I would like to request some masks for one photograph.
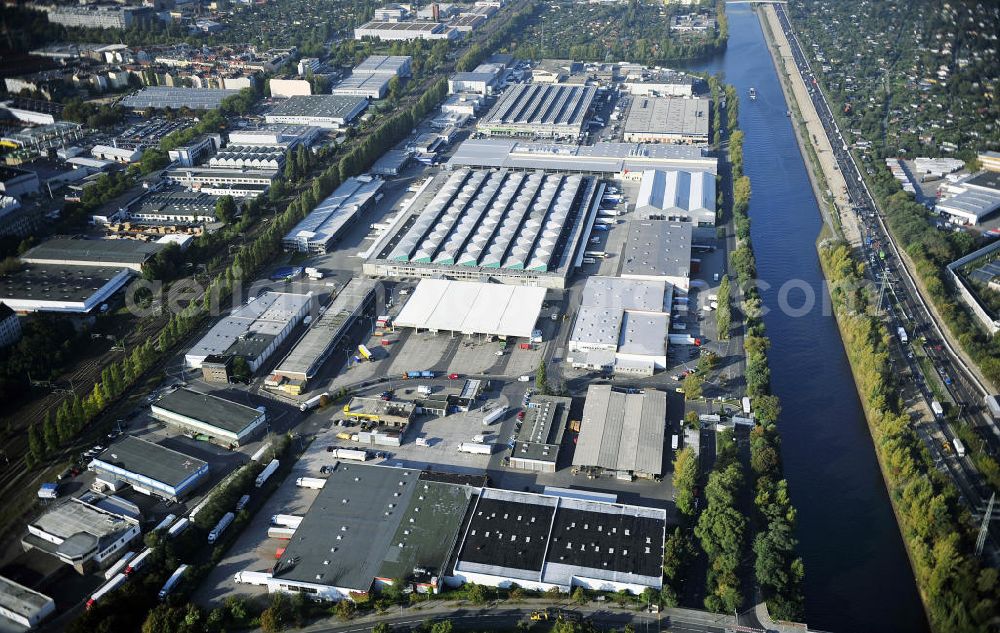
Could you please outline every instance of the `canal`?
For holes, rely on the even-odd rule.
[[[874,451],[873,445],[834,318],[823,307],[823,277],[814,246],[822,221],[795,138],[784,97],[757,18],[748,5],[728,6],[729,41],[726,53],[690,69],[723,74],[726,81],[735,85],[740,96],[740,124],[745,133],[744,162],[753,190],[750,211],[753,238],[764,302],[769,311],[764,319],[772,344],[769,354],[773,389],[783,403],[780,423],[784,468],[798,516],[799,550],[805,562],[806,621],[813,628],[841,633],[866,631],[920,633],[928,628]],[[778,307],[784,302],[801,309],[793,314]],[[812,308],[803,305],[808,292],[816,297]],[[757,90],[757,101],[747,98],[751,86]],[[788,283],[801,285],[790,292]]]

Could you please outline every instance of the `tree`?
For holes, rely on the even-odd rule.
[[[453,629],[453,625],[450,620],[444,619],[446,620],[441,620],[435,621],[432,625],[430,629],[430,633],[452,633]]]
[[[235,217],[238,209],[234,199],[230,194],[222,197],[216,202],[215,211],[216,219],[221,222],[228,223],[232,221]]]
[[[372,628],[372,633],[390,633],[391,629],[389,625],[383,622],[379,622]]]
[[[547,377],[547,370],[544,359],[540,361],[536,371],[535,382],[535,386],[539,393],[546,395],[550,394],[551,390]]]
[[[356,613],[356,606],[354,602],[348,599],[343,599],[336,603],[335,609],[337,617],[342,620],[347,621],[353,619]]]
[[[685,516],[693,516],[695,512],[695,490],[698,479],[698,459],[691,447],[685,447],[677,452],[674,464],[673,483],[676,508]]]
[[[573,602],[579,605],[583,605],[589,602],[589,596],[586,590],[582,587],[577,587],[575,591],[573,592],[572,597]]]
[[[474,583],[469,583],[466,587],[466,594],[471,602],[477,605],[484,604],[487,600],[485,588],[481,585]]]
[[[249,383],[252,376],[252,371],[249,364],[243,356],[235,356],[233,359],[230,374],[234,382]]]
[[[780,415],[781,410],[779,398],[776,395],[766,394],[756,397],[753,401],[753,410],[758,421],[764,424],[770,424],[776,421]]]
[[[35,423],[31,423],[28,428],[28,447],[29,455],[37,464],[45,455],[45,449],[43,439]]]
[[[702,398],[702,388],[704,380],[698,373],[690,373],[683,379],[683,387],[686,400],[696,400]]]
[[[688,411],[685,415],[684,421],[687,428],[693,430],[698,430],[700,427],[700,419],[699,414],[695,411]]]
[[[46,452],[51,453],[55,452],[59,447],[59,437],[56,427],[48,413],[45,415],[42,427],[42,434]]]

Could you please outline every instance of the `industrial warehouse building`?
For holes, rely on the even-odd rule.
[[[351,177],[344,182],[329,196],[321,202],[285,236],[282,243],[285,249],[319,254],[326,253],[330,247],[342,234],[345,229],[353,225],[359,217],[375,205],[384,181],[378,178],[364,177]]]
[[[629,142],[672,143],[709,143],[710,108],[711,100],[703,98],[689,98],[637,96],[632,100],[624,125],[624,141]]]
[[[19,258],[26,263],[41,265],[66,266],[91,266],[121,268],[128,268],[138,272],[142,270],[142,265],[163,249],[163,245],[132,240],[95,240],[73,239],[52,239],[44,242],[26,252]]]
[[[205,435],[222,444],[236,447],[244,444],[263,431],[266,420],[266,414],[262,407],[254,408],[209,394],[199,393],[187,388],[181,388],[163,396],[151,406],[152,417],[177,427],[186,433]]]
[[[0,302],[19,313],[44,312],[72,314],[87,314],[96,309],[127,284],[134,274],[134,270],[119,267],[29,264],[17,271],[0,277]]]
[[[665,392],[647,388],[641,393],[627,393],[613,390],[610,385],[591,385],[588,389],[573,463],[574,467],[611,473],[621,478],[658,478],[663,474],[664,443],[667,413]]]
[[[54,613],[56,607],[53,599],[0,575],[0,615],[23,627],[30,629],[35,627],[50,615]],[[0,630],[7,628],[0,626]]]
[[[412,58],[409,56],[391,55],[393,56],[379,55],[370,55],[361,63],[352,70],[356,74],[380,75],[397,76],[402,78],[411,77],[411,64]]]
[[[693,226],[687,222],[675,222],[663,220],[643,220],[635,219],[629,223],[627,236],[621,252],[619,276],[629,279],[664,281],[686,292],[690,286],[690,276]]]
[[[575,139],[579,138],[588,122],[597,89],[591,86],[536,84],[514,84],[502,93],[494,106],[477,124],[477,131],[488,136],[509,136]]]
[[[425,39],[432,40],[456,40],[462,37],[462,32],[443,23],[435,22],[402,21],[398,22],[388,21],[370,21],[354,29],[354,36],[357,41],[366,37],[375,38],[386,41]]]
[[[662,280],[640,280],[609,277],[591,276],[586,282],[570,338],[567,359],[574,367],[648,376],[666,367],[672,286]]]
[[[525,417],[516,435],[513,450],[510,457],[510,467],[529,471],[554,473],[557,469],[558,456],[564,432],[568,422],[572,399],[567,397],[539,395],[532,395],[525,410]]]
[[[139,522],[131,517],[114,513],[77,498],[72,498],[67,501],[48,508],[39,517],[28,523],[27,532],[22,538],[22,546],[26,549],[37,549],[58,558],[82,575],[95,567],[103,568],[119,557],[141,533]]]
[[[313,126],[325,129],[339,129],[345,127],[366,109],[369,100],[361,97],[334,95],[312,95],[308,96],[293,96],[275,106],[265,117],[266,123],[281,123]]]
[[[227,147],[219,151],[209,159],[208,166],[214,168],[269,170],[278,170],[284,167],[286,149],[279,146],[257,145],[243,146],[231,143]]]
[[[714,227],[716,222],[716,181],[714,175],[706,172],[643,170],[635,205],[636,216],[645,219],[656,219],[689,222],[700,227]]]
[[[148,108],[163,109],[170,108],[176,110],[186,107],[195,110],[211,110],[219,108],[223,100],[228,97],[238,95],[240,90],[232,90],[208,88],[196,88],[157,86],[149,86],[123,98],[120,103],[121,107],[133,110],[140,110]]]
[[[944,185],[944,189],[953,195],[944,198],[936,203],[935,210],[942,215],[947,215],[954,222],[965,225],[978,225],[988,216],[1000,209],[1000,174],[993,172],[983,172],[958,183]]]
[[[574,587],[605,591],[625,591],[640,595],[647,587],[658,591],[662,585],[663,546],[666,528],[666,511],[661,509],[488,488],[481,490],[464,533],[451,578],[457,581],[507,588],[515,584],[526,589],[544,591],[552,589],[568,592]]]
[[[379,299],[381,283],[354,277],[345,285],[325,311],[312,325],[272,373],[265,382],[266,386],[279,389],[298,396],[307,388],[308,381],[312,379],[334,351],[339,348],[353,350],[353,342],[345,338],[353,326],[361,319],[375,317],[380,309]]]
[[[210,356],[228,359],[240,356],[246,360],[252,372],[256,372],[288,335],[314,308],[314,299],[311,293],[303,295],[268,291],[236,309],[229,315],[221,319],[185,356],[186,367],[196,369],[202,367],[202,363]]]
[[[604,185],[594,178],[570,175],[460,169],[450,173],[439,174],[425,183],[411,201],[399,214],[391,227],[370,248],[363,269],[366,275],[411,278],[445,278],[558,288],[564,288],[569,273],[582,257],[582,244],[599,205]]]
[[[292,149],[301,144],[308,146],[314,144],[323,133],[321,129],[315,126],[283,124],[272,124],[256,129],[235,129],[228,132],[230,144],[243,146],[250,145],[280,146],[285,149]]]
[[[611,176],[639,172],[650,169],[706,172],[714,176],[717,171],[717,158],[710,156],[705,147],[684,145],[599,142],[592,145],[571,145],[493,138],[489,139],[470,139],[462,142],[447,163],[449,169],[464,168],[503,168],[507,169]]]
[[[394,327],[411,327],[419,330],[440,331],[471,335],[478,334],[529,338],[534,330],[546,292],[545,288],[434,279],[422,279],[399,314],[393,320]]]
[[[639,595],[645,588],[661,588],[663,545],[666,527],[666,510],[604,502],[483,488],[480,480],[459,476],[445,477],[412,469],[340,462],[327,479],[266,581],[269,592],[302,592],[320,600],[356,599],[399,578],[411,576],[418,591],[437,592],[443,584],[457,585],[467,581],[497,587],[521,586],[529,589],[570,591],[575,586],[607,591],[625,590]]]
[[[331,91],[332,95],[363,97],[372,100],[376,100],[384,98],[388,92],[389,83],[393,75],[379,74],[366,74],[355,71],[348,77],[339,82]]]
[[[215,222],[215,210],[219,197],[200,192],[190,191],[165,191],[152,193],[139,199],[136,204],[129,208],[128,215],[131,220],[153,224],[198,224]]]
[[[266,193],[274,180],[279,175],[276,169],[261,169],[210,167],[183,167],[167,169],[163,174],[165,181],[217,196],[230,195],[236,197],[254,197]]]
[[[185,497],[207,478],[209,470],[208,463],[182,453],[136,437],[124,436],[103,451],[88,464],[88,469],[96,473],[97,480],[116,490],[124,484],[130,485],[138,492],[175,501]]]

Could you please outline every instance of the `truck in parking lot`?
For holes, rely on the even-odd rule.
[[[458,446],[458,451],[473,454],[482,454],[487,455],[492,454],[493,446],[490,444],[471,442],[463,442]]]
[[[209,534],[208,539],[208,544],[214,544],[225,530],[226,530],[236,517],[232,512],[227,512],[220,520]]]
[[[1000,395],[987,395],[984,400],[986,406],[988,411],[993,418],[1000,421]]]
[[[964,457],[966,454],[966,450],[963,443],[960,438],[953,438],[953,443],[957,457]]]
[[[264,485],[264,484],[277,469],[280,463],[278,459],[272,459],[271,461],[257,477],[255,481],[255,486],[259,488]]]
[[[506,412],[508,408],[507,406],[502,406],[494,409],[485,415],[483,419],[483,425],[489,425],[499,419],[503,417]]]

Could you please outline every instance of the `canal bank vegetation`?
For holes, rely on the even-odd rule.
[[[970,527],[970,518],[959,501],[953,484],[934,467],[932,459],[912,427],[895,385],[889,362],[888,331],[872,309],[872,298],[864,288],[862,267],[853,260],[847,244],[835,243],[820,247],[820,258],[831,289],[832,302],[859,393],[864,404],[879,461],[932,629],[939,632],[969,633],[986,630],[997,613],[997,570],[982,566],[973,553],[974,532]]]

